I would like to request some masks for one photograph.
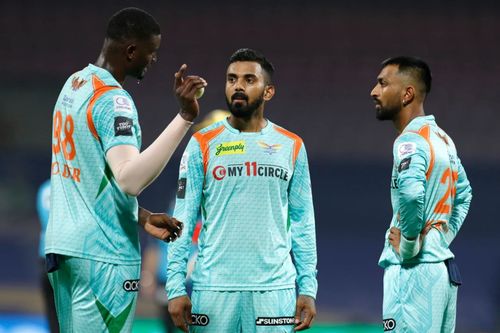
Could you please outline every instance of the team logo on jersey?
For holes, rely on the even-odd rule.
[[[133,135],[132,130],[133,124],[133,120],[130,118],[119,116],[115,118],[114,124],[115,130],[115,136],[131,136]]]
[[[138,279],[136,280],[128,280],[124,281],[123,285],[123,289],[127,292],[137,292],[139,289],[139,284],[140,280]]]
[[[295,318],[293,317],[258,317],[256,320],[256,325],[259,326],[277,326],[290,325],[294,325],[295,323]]]
[[[72,80],[72,82],[71,86],[73,91],[76,91],[82,87],[87,81],[81,78],[75,76]]]
[[[263,148],[264,152],[270,155],[271,155],[279,151],[282,147],[282,145],[280,144],[273,144],[271,145],[266,143],[262,141],[259,141],[257,142],[260,147]]]
[[[445,144],[449,146],[449,143],[448,138],[446,134],[438,133],[437,132],[437,136],[442,139],[445,143]]]
[[[122,112],[131,114],[132,112],[132,102],[128,97],[119,95],[117,96],[113,96],[113,102],[114,112]]]
[[[395,319],[389,318],[391,319],[385,319],[383,320],[383,324],[384,332],[389,331],[393,331],[396,327],[396,323]]]
[[[398,156],[400,159],[405,156],[412,154],[415,152],[416,152],[416,143],[412,142],[406,142],[398,145],[397,152],[398,152]]]
[[[219,156],[237,154],[245,154],[245,141],[236,141],[232,142],[223,142],[216,146],[215,156]]]
[[[402,172],[403,170],[407,170],[409,168],[411,161],[411,157],[408,157],[402,160],[401,161],[398,167],[398,172]]]

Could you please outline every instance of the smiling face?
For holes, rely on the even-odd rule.
[[[396,115],[402,110],[405,91],[405,83],[402,76],[399,73],[398,65],[388,65],[383,68],[377,78],[377,83],[371,92],[371,96],[375,102],[376,114],[377,119],[382,120],[393,120]]]
[[[233,116],[243,118],[249,118],[263,105],[264,101],[270,100],[274,94],[274,90],[273,86],[267,84],[266,78],[266,74],[259,63],[250,61],[237,61],[230,64],[227,70],[225,92],[227,105]]]

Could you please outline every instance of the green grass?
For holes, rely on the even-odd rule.
[[[373,324],[331,324],[317,323],[311,328],[303,332],[312,333],[378,333],[383,331],[381,325]],[[160,321],[155,319],[136,319],[133,326],[132,333],[162,333],[164,332]]]

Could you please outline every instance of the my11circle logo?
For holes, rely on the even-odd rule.
[[[226,167],[220,165],[213,168],[212,173],[215,180],[219,181],[225,178],[226,176],[231,177],[237,176],[238,177],[244,176],[257,177],[263,177],[278,178],[286,181],[289,179],[288,170],[279,165],[267,164],[259,164],[256,162],[247,162],[240,164],[232,164]]]

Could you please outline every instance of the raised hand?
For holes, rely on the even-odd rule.
[[[181,109],[180,114],[185,120],[192,121],[199,115],[199,105],[195,95],[198,90],[207,86],[207,82],[202,78],[198,76],[185,76],[187,68],[187,64],[183,64],[180,68],[178,72],[175,73],[174,87],[174,91]]]

